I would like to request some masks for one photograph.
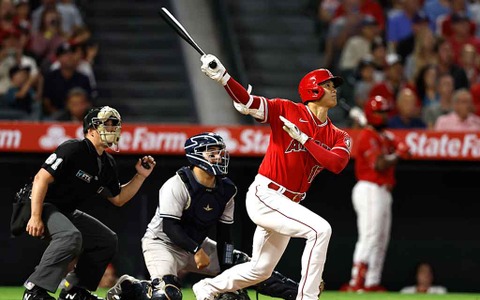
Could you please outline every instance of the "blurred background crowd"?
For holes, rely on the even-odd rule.
[[[340,94],[350,105],[362,108],[366,100],[375,95],[381,95],[390,101],[395,110],[391,113],[389,127],[405,129],[414,128],[424,128],[442,130],[480,130],[480,53],[480,2],[464,0],[322,0],[310,2],[317,21],[317,30],[319,37],[319,50],[324,53],[322,65],[345,78],[348,85],[341,87]]]
[[[329,116],[340,127],[358,127],[357,122],[348,116],[348,108],[356,106],[362,109],[366,100],[378,94],[388,99],[394,108],[390,116],[389,127],[464,131],[480,129],[480,1],[474,0],[308,0],[301,3],[301,17],[311,22],[317,42],[308,51],[318,53],[320,58],[310,69],[324,67],[345,78],[347,83],[339,88],[340,107]],[[93,1],[57,0],[0,0],[0,119],[27,120],[80,121],[85,113],[101,96],[97,87],[95,58],[99,52],[99,46],[92,37],[96,35],[88,25],[85,16],[86,7],[94,7]],[[169,90],[172,85],[151,73],[146,80],[131,77],[131,83],[108,86],[122,96],[129,90],[132,94],[128,103],[148,93],[146,83],[158,80],[160,84],[151,87],[154,99]],[[110,99],[102,100],[100,104],[115,105],[122,110],[122,100],[111,90]],[[153,55],[150,50],[132,49],[137,59]],[[249,82],[262,87],[263,81],[250,72]],[[229,4],[230,13],[234,16],[243,8],[238,4]],[[177,120],[164,118],[159,113],[159,118],[143,119],[160,123]],[[168,97],[179,99],[178,103],[163,101],[174,106],[182,102],[177,90]],[[152,112],[155,99],[149,102],[137,100]],[[239,48],[255,48],[254,42],[243,41]],[[169,62],[156,59],[158,66],[168,70]],[[268,6],[270,1],[260,1],[258,7]],[[180,114],[186,108],[178,108],[178,121],[182,121]],[[245,68],[249,71],[251,63],[245,58]],[[128,86],[136,81],[143,81],[143,85]],[[279,95],[268,93],[264,96],[272,98]],[[165,71],[171,79],[174,71]],[[126,116],[134,110],[125,108]],[[250,52],[243,50],[242,54],[247,57]],[[277,13],[276,18],[288,18]],[[149,69],[144,67],[144,73],[149,75]],[[257,33],[263,29],[256,24]],[[140,0],[135,10],[142,6]],[[270,43],[265,37],[262,43]],[[180,75],[179,81],[187,80]],[[147,3],[146,11],[151,10]]]

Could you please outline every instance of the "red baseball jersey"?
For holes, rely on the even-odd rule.
[[[395,176],[394,178],[395,164],[382,171],[375,170],[375,163],[378,156],[385,154],[390,154],[394,152],[395,148],[391,140],[386,137],[386,135],[381,134],[371,127],[367,127],[360,132],[356,140],[355,173],[357,180],[363,180],[375,183],[379,185],[388,185],[392,188],[395,184]]]
[[[289,100],[276,98],[274,99],[267,99],[261,96],[260,101],[264,102],[265,110],[264,119],[258,121],[270,124],[271,130],[269,145],[263,160],[259,168],[259,173],[265,176],[292,191],[301,193],[307,191],[316,175],[325,168],[307,151],[304,145],[292,138],[282,128],[284,124],[278,116],[283,116],[294,124],[304,133],[313,139],[315,143],[328,150],[336,149],[343,149],[340,151],[346,151],[349,158],[351,146],[351,138],[346,132],[334,126],[329,118],[323,123],[313,114],[307,106],[301,103],[296,103]]]

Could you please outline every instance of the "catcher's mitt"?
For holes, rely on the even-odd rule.
[[[216,299],[214,300],[250,300],[250,298],[248,295],[247,291],[244,289],[240,289],[240,290],[232,292],[223,293],[214,298]]]

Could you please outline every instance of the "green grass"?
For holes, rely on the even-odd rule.
[[[443,295],[404,295],[397,292],[379,293],[367,293],[361,294],[332,291],[325,291],[320,298],[322,300],[480,300],[480,294],[454,293]],[[23,287],[0,287],[0,300],[21,300],[24,289]],[[183,300],[193,300],[195,299],[192,291],[188,287],[181,290],[183,291]],[[94,293],[102,297],[105,297],[107,289],[100,289]],[[255,291],[249,290],[249,295],[252,300],[256,300],[256,295]],[[259,295],[258,299],[262,300],[277,299],[262,295]],[[56,295],[58,298],[59,291],[57,291]]]

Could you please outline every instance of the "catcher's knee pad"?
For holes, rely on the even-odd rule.
[[[293,280],[288,278],[277,271],[273,271],[272,275],[267,279],[251,287],[259,293],[273,297],[286,299],[287,300],[294,300],[298,293],[298,283]]]
[[[153,290],[151,300],[182,300],[181,284],[179,278],[174,275],[164,275],[161,280],[157,278],[152,281]]]

